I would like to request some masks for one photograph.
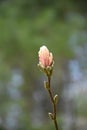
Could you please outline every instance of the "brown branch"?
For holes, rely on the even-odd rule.
[[[54,97],[52,92],[50,83],[51,79],[50,75],[49,77],[48,75],[48,81],[49,89],[47,89],[52,103],[53,107],[53,119],[56,130],[58,130],[58,126],[56,116],[56,104],[54,100]]]

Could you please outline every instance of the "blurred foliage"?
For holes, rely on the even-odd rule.
[[[80,96],[79,99],[77,97],[78,102],[77,103],[77,115],[87,118],[87,108],[86,95],[82,98]]]
[[[0,94],[0,103],[2,107],[0,107],[0,114],[1,114],[3,110],[4,115],[6,111],[2,108],[7,108],[7,104],[9,106],[8,98],[9,98],[8,94],[6,90],[7,86],[11,73],[10,73],[12,69],[17,68],[21,68],[23,75],[24,79],[24,83],[21,90],[23,94],[24,98],[20,103],[23,108],[24,111],[25,109],[25,113],[28,113],[30,109],[30,105],[28,105],[28,103],[31,99],[31,92],[35,89],[36,77],[38,78],[38,70],[37,68],[38,58],[37,58],[39,47],[43,45],[44,44],[48,46],[53,53],[55,58],[57,62],[61,61],[62,62],[69,59],[74,57],[74,53],[72,49],[69,45],[69,39],[71,35],[75,32],[83,29],[86,25],[85,19],[80,15],[86,16],[85,15],[87,7],[87,2],[83,0],[75,0],[77,1],[69,0],[37,0],[0,0],[0,83],[0,91],[2,88],[4,93]],[[21,122],[25,124],[24,129],[28,130],[30,126],[27,114],[23,114],[21,119],[22,121]],[[53,129],[53,127],[49,126],[47,127],[49,128],[39,128],[42,129]],[[61,64],[63,63],[58,63]]]

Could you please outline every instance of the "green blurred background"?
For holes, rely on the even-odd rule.
[[[52,88],[54,89],[54,93],[57,93],[59,96],[59,102],[57,106],[57,117],[60,130],[87,130],[87,76],[87,0],[25,0],[0,0],[0,130],[55,130],[53,123],[49,119],[47,113],[52,110],[48,95],[46,91],[43,86],[43,82],[46,78],[39,70],[37,66],[38,62],[38,53],[39,49],[42,45],[46,45],[53,54],[55,62],[54,70],[52,78]]]

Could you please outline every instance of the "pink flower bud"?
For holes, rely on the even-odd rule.
[[[53,57],[52,52],[51,54],[46,46],[42,46],[42,48],[41,46],[38,54],[39,54],[39,65],[43,68],[45,68],[52,65],[53,61]]]

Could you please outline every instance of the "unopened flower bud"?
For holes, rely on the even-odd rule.
[[[50,119],[54,120],[54,115],[52,113],[48,113],[48,114],[50,118]]]
[[[58,102],[58,95],[56,94],[54,97],[54,101],[56,105]]]
[[[40,46],[40,49],[38,53],[39,55],[39,62],[38,66],[40,67],[40,71],[41,69],[47,76],[51,76],[53,68],[54,60],[53,62],[53,57],[52,52],[51,54],[46,46],[42,46],[41,48]]]
[[[44,81],[44,85],[45,89],[49,90],[49,85],[47,81]]]
[[[46,46],[42,46],[42,48],[41,46],[38,54],[39,54],[39,63],[42,67],[46,68],[44,67],[51,66],[53,62],[53,57],[52,52],[51,54]]]

